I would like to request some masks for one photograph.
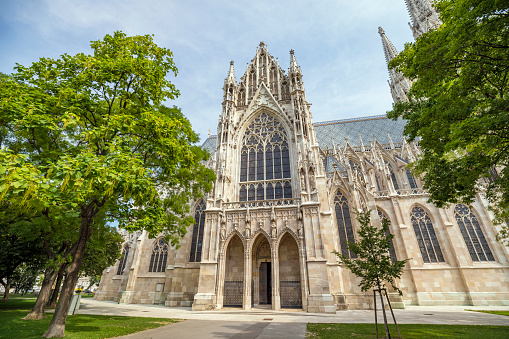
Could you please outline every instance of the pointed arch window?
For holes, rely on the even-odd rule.
[[[391,164],[388,164],[389,170],[390,168],[391,179],[393,183],[394,188],[397,192],[399,189],[399,187],[396,176],[392,168]]]
[[[491,251],[480,224],[474,213],[473,214],[468,206],[461,204],[456,205],[454,212],[455,217],[468,250],[473,261],[496,261]]]
[[[122,275],[125,269],[128,255],[129,253],[129,246],[127,245],[125,245],[122,251],[122,256],[119,262],[118,268],[117,271],[117,275]]]
[[[356,257],[355,253],[349,251],[347,247],[347,241],[353,242],[355,241],[352,223],[347,200],[345,196],[338,190],[335,196],[334,201],[334,205],[337,225],[339,236],[341,251],[342,254],[350,258],[354,258]]]
[[[390,220],[387,215],[383,212],[381,210],[377,209],[377,211],[380,221],[386,220],[389,221],[389,227],[386,232],[386,236],[388,236],[391,234],[390,229]],[[393,262],[397,261],[397,258],[393,242],[393,239],[389,239],[390,244],[391,246],[389,250],[389,251],[392,263]]]
[[[197,205],[195,212],[195,222],[193,228],[193,232],[191,244],[190,258],[190,262],[201,262],[202,249],[203,237],[205,222],[205,208],[206,206],[204,200],[200,200],[200,201]]]
[[[285,131],[282,125],[276,118],[269,114],[265,113],[260,113],[248,127],[243,138],[241,151],[239,201],[257,201],[275,199],[287,199],[292,197],[290,158],[288,139]]]
[[[422,208],[418,206],[412,207],[411,216],[411,220],[424,263],[432,263],[445,262],[433,225],[428,213]]]
[[[164,272],[166,268],[167,259],[168,255],[168,243],[162,238],[157,239],[153,248],[149,266],[149,272]]]

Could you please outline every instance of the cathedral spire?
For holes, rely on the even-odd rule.
[[[289,73],[299,73],[301,72],[300,68],[297,63],[294,52],[293,48],[291,51],[290,49],[290,55],[291,59],[290,60],[290,68]]]
[[[234,67],[234,62],[233,59],[230,63],[230,66],[228,74],[226,79],[225,80],[225,84],[233,84],[236,86],[237,84],[235,76]]]
[[[384,51],[384,53],[387,64],[398,55],[398,52],[395,47],[392,43],[387,37],[384,30],[380,27],[378,29],[378,33],[380,34]]]
[[[410,80],[403,76],[403,74],[393,69],[389,69],[389,73],[390,79],[388,82],[390,87],[392,96],[395,103],[399,101],[408,101],[407,94],[411,84]],[[381,36],[385,57],[387,64],[397,56],[398,52],[392,43],[387,37],[384,30],[379,26],[378,32]]]
[[[421,35],[427,32],[432,29],[435,29],[441,25],[438,13],[432,4],[430,0],[405,0],[406,5],[411,19],[411,23],[409,25],[413,33],[414,39],[416,39]]]

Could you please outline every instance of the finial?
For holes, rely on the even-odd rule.
[[[379,26],[378,28],[378,32],[380,35],[385,34],[384,29],[383,31],[382,27]]]
[[[210,137],[211,133],[210,128],[208,131],[208,137]]]
[[[265,45],[265,44],[262,40],[259,45],[260,47],[264,47]]]
[[[230,65],[234,65],[234,61],[232,59],[230,62]]]

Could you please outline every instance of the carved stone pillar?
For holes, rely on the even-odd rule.
[[[280,310],[281,306],[280,302],[279,285],[280,284],[279,279],[279,259],[278,254],[277,243],[275,239],[273,239],[272,244],[271,260],[272,262],[272,310]]]

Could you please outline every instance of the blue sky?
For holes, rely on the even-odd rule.
[[[116,30],[121,30],[130,35],[153,34],[157,44],[173,51],[179,74],[172,80],[181,92],[179,99],[165,103],[180,107],[204,141],[209,130],[215,135],[221,107],[223,81],[227,74],[230,60],[234,60],[237,81],[246,69],[246,65],[254,56],[260,41],[264,41],[271,55],[278,58],[281,67],[286,70],[289,65],[289,50],[294,49],[297,60],[302,69],[307,99],[311,104],[314,122],[382,114],[391,108],[392,100],[387,82],[388,76],[380,38],[377,31],[381,25],[398,50],[403,49],[404,43],[412,41],[412,35],[407,23],[409,19],[404,0],[314,0],[270,1],[182,0],[178,1],[134,0],[73,0],[0,0],[0,72],[11,73],[15,64],[29,65],[40,57],[56,58],[62,54],[91,53],[89,41],[100,39]]]

